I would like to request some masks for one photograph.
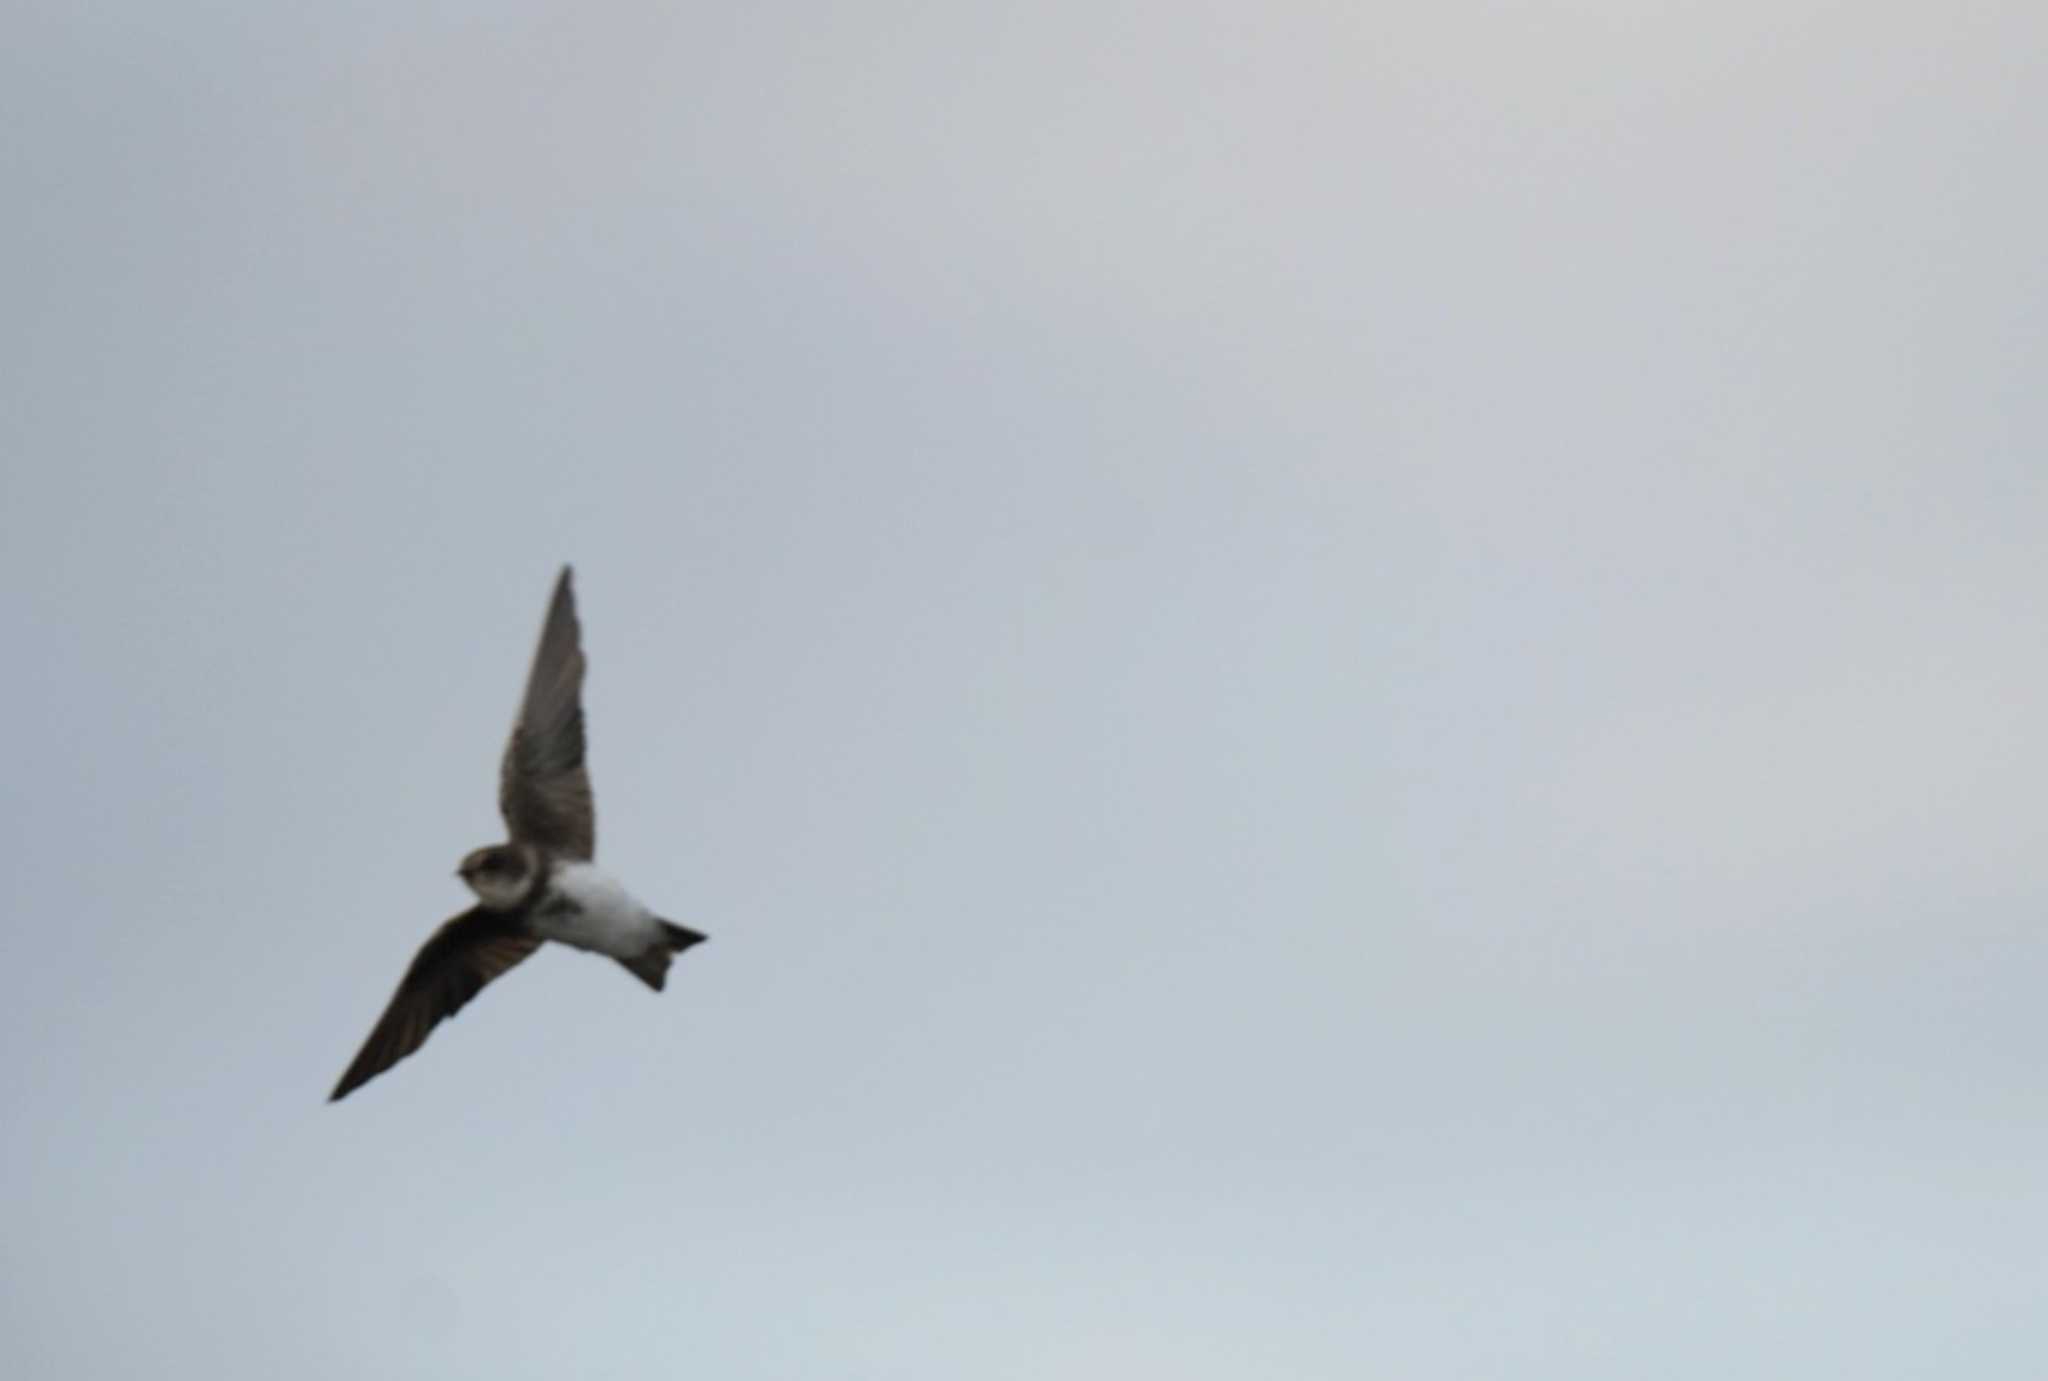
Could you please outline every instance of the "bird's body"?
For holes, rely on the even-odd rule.
[[[558,863],[531,915],[532,929],[542,938],[624,961],[639,956],[664,938],[663,922],[627,892],[617,880],[589,863]]]
[[[673,956],[706,938],[701,933],[661,919],[594,863],[594,814],[587,770],[580,693],[585,664],[568,567],[558,580],[500,772],[500,807],[512,836],[508,843],[475,849],[456,871],[477,895],[479,905],[445,923],[420,949],[381,1018],[330,1097],[336,1101],[419,1048],[436,1024],[455,1014],[488,983],[522,961],[548,940],[615,959],[650,988],[661,991]]]

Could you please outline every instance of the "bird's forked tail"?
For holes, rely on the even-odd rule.
[[[660,934],[639,955],[629,958],[621,958],[619,962],[649,987],[657,992],[662,990],[673,956],[705,940],[706,936],[700,932],[657,918]]]

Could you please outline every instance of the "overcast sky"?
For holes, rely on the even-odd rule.
[[[39,1378],[677,1377],[1015,1381],[2037,1377],[2048,1348],[2048,861],[2042,842],[2048,701],[2047,9],[2013,3],[1419,3],[659,4],[383,0],[340,6],[23,2],[0,25],[0,625],[6,899],[0,926],[0,1373]],[[711,933],[655,998],[611,964],[552,949],[504,979],[411,1059],[338,1106],[322,1102],[426,932],[465,904],[455,861],[496,838],[495,763],[560,562],[579,570],[602,861],[668,916]]]

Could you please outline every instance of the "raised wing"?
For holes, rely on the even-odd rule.
[[[339,1099],[417,1050],[442,1020],[455,1015],[486,985],[528,957],[542,941],[523,932],[521,921],[512,914],[493,912],[477,907],[445,923],[421,948],[375,1027],[331,1094],[329,1102]]]
[[[585,666],[569,567],[564,567],[556,585],[537,647],[521,707],[501,764],[500,807],[513,841],[531,843],[552,854],[585,861],[594,855],[594,807],[585,758],[584,721],[580,695]]]

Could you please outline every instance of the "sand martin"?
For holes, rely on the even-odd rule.
[[[662,990],[672,957],[706,936],[658,917],[594,865],[594,816],[580,695],[585,666],[569,568],[565,566],[556,582],[520,707],[500,766],[499,803],[510,841],[477,849],[465,856],[456,872],[478,896],[479,904],[442,925],[418,952],[380,1019],[329,1098],[337,1101],[419,1048],[436,1025],[455,1014],[482,989],[550,940],[613,958],[654,991]]]

